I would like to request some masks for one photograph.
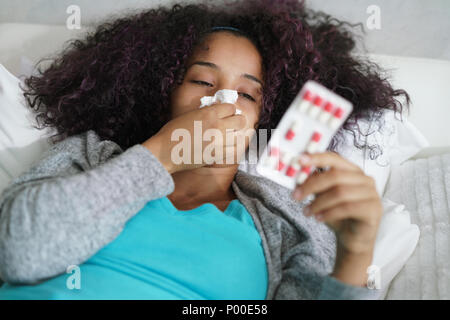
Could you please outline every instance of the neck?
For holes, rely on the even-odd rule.
[[[172,175],[175,185],[174,192],[168,197],[186,203],[199,203],[220,201],[237,199],[233,191],[231,186],[238,168],[238,164],[234,165],[212,166],[207,166],[194,169],[177,172]]]

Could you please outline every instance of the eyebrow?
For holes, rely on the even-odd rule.
[[[186,69],[188,69],[193,66],[196,65],[204,66],[215,69],[216,70],[220,70],[220,67],[214,63],[202,61],[197,61],[193,63]],[[263,86],[263,84],[261,80],[254,76],[249,74],[243,74],[240,76],[249,79],[258,83],[262,86]]]

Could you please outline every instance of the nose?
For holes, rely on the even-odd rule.
[[[236,90],[230,89],[221,89],[217,91],[216,91],[214,95],[215,96],[205,96],[200,99],[201,103],[200,108],[216,103],[228,103],[236,105],[237,109],[235,114],[242,114],[242,111],[238,104],[236,103],[238,98],[238,94]]]

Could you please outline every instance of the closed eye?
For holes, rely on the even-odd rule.
[[[194,80],[191,82],[201,84],[205,84],[209,86],[211,86],[213,85],[203,81],[194,81]]]
[[[190,82],[200,84],[202,85],[213,86],[212,84],[202,81],[196,81],[194,80]],[[251,96],[245,93],[241,93],[243,96],[252,101],[256,102],[256,100]]]

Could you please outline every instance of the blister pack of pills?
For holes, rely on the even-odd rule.
[[[353,109],[353,104],[315,81],[308,81],[303,87],[283,116],[258,162],[256,169],[258,173],[288,188],[293,190],[297,184],[302,184],[315,168],[300,165],[298,158],[302,153],[318,153],[326,150],[333,137],[349,116]]]

